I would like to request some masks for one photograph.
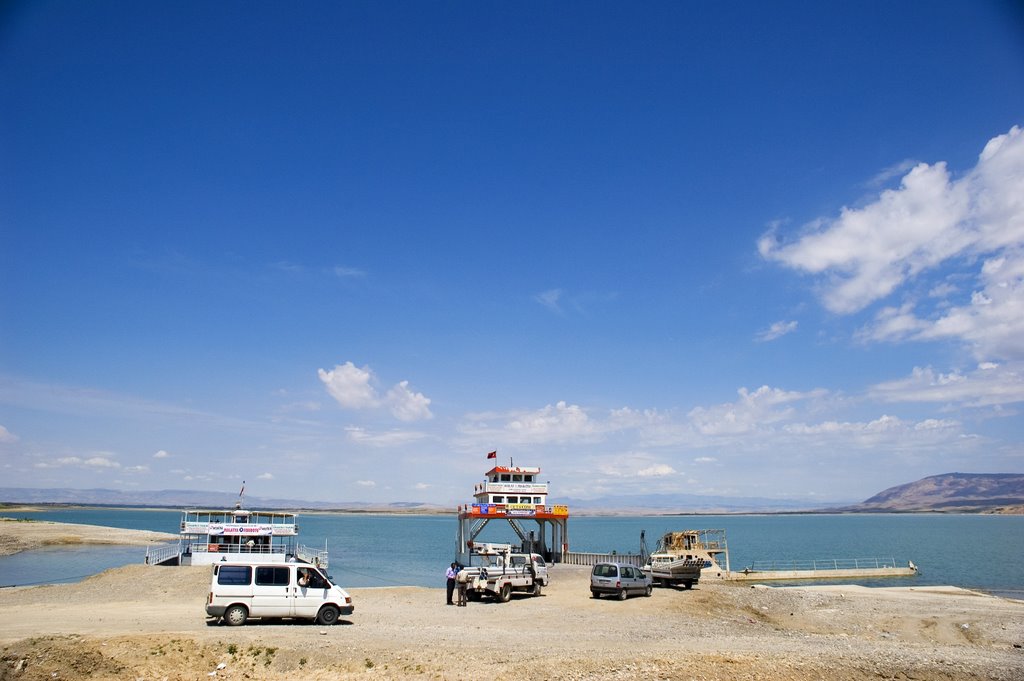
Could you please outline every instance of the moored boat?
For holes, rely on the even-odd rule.
[[[220,562],[257,564],[298,561],[313,564],[324,568],[328,567],[328,551],[309,548],[298,543],[298,513],[283,511],[245,510],[239,501],[234,509],[226,510],[188,509],[182,511],[178,544],[147,552],[146,563],[154,564],[209,565]]]

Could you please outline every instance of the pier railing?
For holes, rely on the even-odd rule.
[[[300,544],[297,548],[296,555],[299,559],[319,567],[327,569],[329,566],[328,550],[314,549]]]
[[[611,553],[593,553],[565,551],[562,555],[561,563],[569,565],[586,566],[592,566],[604,562],[614,562],[642,567],[645,562],[644,557],[639,554]]]
[[[165,545],[147,546],[145,564],[150,565],[158,565],[178,557],[180,553],[180,548],[179,544],[167,544]]]
[[[752,562],[746,570],[753,571],[778,571],[813,570],[817,571],[840,570],[858,570],[905,567],[905,565],[898,565],[892,557],[886,558],[823,559],[815,560],[762,560]]]

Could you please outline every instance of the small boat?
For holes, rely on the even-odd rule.
[[[280,511],[254,511],[243,509],[239,500],[234,509],[221,510],[188,509],[182,511],[178,544],[155,548],[147,552],[146,564],[210,565],[218,562],[247,563],[304,562],[324,568],[328,568],[328,551],[312,549],[297,543],[299,528],[296,513]]]

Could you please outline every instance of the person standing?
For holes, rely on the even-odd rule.
[[[452,562],[446,573],[446,588],[447,594],[446,605],[454,605],[452,598],[456,583],[458,571],[457,563]]]

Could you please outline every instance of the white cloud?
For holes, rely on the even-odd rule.
[[[826,391],[820,389],[806,393],[785,391],[767,386],[762,386],[752,393],[745,388],[738,389],[740,399],[735,402],[708,407],[696,407],[687,414],[691,424],[703,435],[733,435],[751,432],[771,423],[783,421],[791,417],[793,412],[792,403],[826,395]]]
[[[421,440],[428,436],[423,432],[396,430],[381,432],[371,432],[364,428],[355,426],[350,426],[345,428],[346,435],[349,440],[356,443],[380,447],[391,447]]]
[[[10,432],[7,428],[0,424],[0,443],[12,443],[18,440],[17,436]]]
[[[363,487],[370,487],[368,488],[376,487],[377,482],[370,480],[356,480],[356,484]]]
[[[319,378],[325,385],[328,392],[343,408],[353,410],[373,409],[387,406],[395,418],[404,421],[426,420],[434,417],[429,408],[431,400],[423,394],[412,391],[409,387],[409,381],[401,381],[390,389],[382,399],[374,386],[376,379],[370,367],[357,368],[349,361],[342,365],[336,365],[332,371],[318,369]]]
[[[519,414],[506,423],[503,430],[512,442],[521,443],[562,441],[579,437],[586,437],[593,434],[594,428],[585,410],[577,405],[569,405],[564,401],[560,401],[554,405],[548,405],[539,410]]]
[[[639,477],[663,477],[673,475],[677,473],[675,469],[668,465],[664,464],[657,464],[640,469],[635,473]]]
[[[413,487],[417,490],[424,490],[428,489],[433,486],[432,485],[422,482],[417,482]]]
[[[754,338],[759,342],[766,342],[775,340],[796,330],[799,322],[795,321],[780,321],[773,323],[769,328],[759,331]]]
[[[120,464],[106,456],[93,456],[83,462],[83,465],[96,468],[121,468]]]
[[[375,390],[371,384],[373,377],[372,371],[367,367],[360,369],[354,366],[352,362],[347,362],[343,365],[336,365],[333,370],[329,371],[318,369],[319,378],[325,385],[328,392],[343,408],[356,410],[375,407],[380,403]]]
[[[272,474],[268,472],[265,472],[257,476],[257,479],[262,480],[273,480],[274,478],[273,474]]]
[[[334,275],[340,278],[361,278],[365,276],[365,272],[356,268],[341,266],[334,266],[333,271]]]
[[[429,409],[431,400],[421,393],[415,393],[408,388],[409,381],[402,381],[388,391],[386,400],[390,406],[392,414],[401,421],[412,421],[430,419],[433,415]]]
[[[984,407],[1004,405],[1024,401],[1024,362],[1004,364],[982,363],[975,370],[964,373],[955,370],[947,373],[936,372],[930,367],[923,368],[915,367],[910,375],[904,378],[877,384],[869,389],[869,397],[890,403],[909,402],[942,403],[970,407]]]
[[[557,312],[561,312],[560,300],[563,295],[563,291],[560,289],[552,289],[538,294],[534,297],[536,301],[551,310]]]
[[[717,462],[717,458],[714,457],[704,456],[694,458],[694,462],[700,464],[709,463],[713,463]]]
[[[758,245],[761,256],[792,268],[820,276],[819,287],[825,307],[840,314],[855,312],[893,293],[901,285],[956,258],[969,266],[977,256],[988,256],[987,271],[981,271],[984,296],[938,320],[919,320],[907,310],[895,328],[912,327],[911,333],[959,338],[990,351],[1022,353],[1020,345],[1010,338],[1021,338],[1019,322],[1003,327],[999,324],[1020,319],[1022,291],[1019,274],[1020,250],[1024,245],[1024,133],[1016,127],[990,141],[982,152],[974,169],[961,179],[952,179],[944,163],[916,165],[903,179],[898,189],[883,191],[875,201],[861,208],[843,208],[838,218],[813,222],[806,233],[792,243],[780,244],[774,230],[763,236]],[[892,323],[891,314],[880,322]],[[1001,358],[1018,355],[999,354]]]
[[[170,457],[170,454],[164,450],[160,450],[153,454],[152,458],[158,459],[162,459]]]

